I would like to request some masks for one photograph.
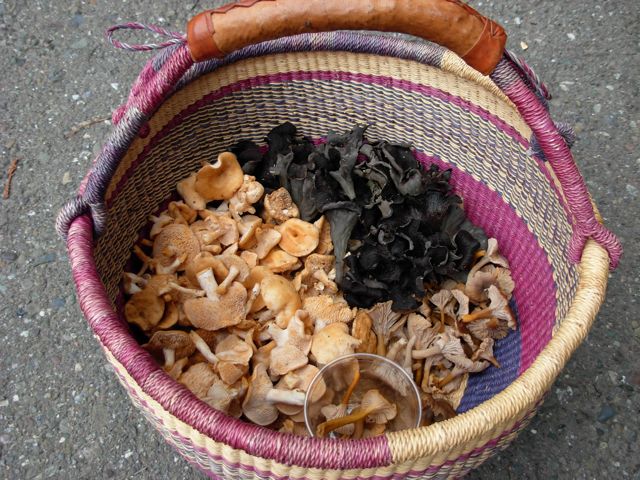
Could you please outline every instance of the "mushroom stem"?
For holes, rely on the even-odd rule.
[[[165,359],[165,363],[164,367],[169,369],[174,365],[175,361],[175,349],[165,348],[163,350],[163,354]]]
[[[386,356],[387,350],[386,352],[386,347],[385,343],[384,336],[377,332],[376,331],[377,340],[377,344],[376,353],[381,356]]]
[[[238,268],[234,264],[229,268],[229,272],[227,276],[223,281],[223,282],[218,285],[216,292],[221,295],[225,294],[228,288],[238,275],[240,272]]]
[[[440,380],[436,380],[437,387],[441,389],[452,381],[458,376],[451,372],[448,375]]]
[[[366,408],[358,407],[353,412],[345,416],[328,420],[318,425],[316,432],[319,437],[323,437],[334,430],[348,424],[357,422],[360,420],[364,420],[370,413],[374,412],[377,408],[376,406],[370,406]]]
[[[461,318],[463,323],[469,323],[475,320],[490,317],[494,310],[490,307],[487,307],[462,316]]]
[[[305,393],[298,391],[276,389],[272,389],[267,392],[266,397],[265,397],[267,401],[274,403],[283,403],[288,405],[292,405],[303,406],[305,401]]]
[[[360,379],[360,372],[359,367],[357,367],[355,372],[354,377],[351,383],[347,389],[341,401],[341,405],[345,405],[344,406],[348,405],[349,401],[350,398],[356,386]]]
[[[436,346],[434,346],[429,348],[421,350],[414,350],[412,353],[412,358],[415,359],[424,359],[440,353],[441,353],[441,349]]]
[[[169,282],[168,285],[171,289],[185,294],[192,295],[196,297],[201,297],[205,295],[207,293],[203,290],[186,288],[174,282]]]
[[[364,425],[365,423],[364,418],[359,420],[354,424],[354,432],[351,437],[353,439],[361,439],[364,432]]]
[[[200,272],[196,276],[198,281],[201,287],[205,292],[207,297],[211,300],[219,301],[219,297],[216,291],[218,285],[212,270],[213,269],[209,268]]]
[[[212,364],[216,365],[219,361],[217,356],[213,353],[207,344],[196,332],[192,330],[189,334],[197,350]]]
[[[260,283],[256,283],[253,287],[249,293],[247,300],[245,304],[245,317],[249,314],[254,303],[256,299],[260,293]]]

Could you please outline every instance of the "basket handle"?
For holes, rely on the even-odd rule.
[[[204,11],[191,19],[187,26],[187,41],[193,60],[197,62],[222,57],[244,47],[265,41],[302,33],[341,30],[371,30],[407,33],[439,44],[458,54],[472,67],[484,74],[491,73],[502,56],[507,37],[503,28],[459,0],[242,0],[216,9]]]

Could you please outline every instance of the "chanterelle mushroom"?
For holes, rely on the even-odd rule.
[[[230,152],[222,152],[218,157],[217,161],[213,164],[205,163],[201,169],[196,173],[195,187],[195,191],[207,201],[220,200],[227,200],[231,198],[242,185],[244,180],[244,175],[235,155]]]
[[[355,348],[360,345],[360,340],[354,338],[349,335],[349,329],[346,324],[340,322],[330,324],[314,334],[311,351],[318,364],[324,365],[341,356],[354,353]]]
[[[396,417],[397,409],[396,405],[389,402],[383,397],[377,389],[373,389],[366,392],[363,396],[361,405],[357,408],[349,415],[329,420],[318,425],[317,430],[317,435],[322,437],[336,429],[348,424],[357,422],[364,419],[370,423],[383,424]]]
[[[465,292],[471,300],[477,303],[484,302],[488,299],[487,291],[490,286],[494,285],[510,300],[514,287],[514,283],[510,275],[508,270],[489,265],[480,270],[475,272],[467,277]]]
[[[386,352],[386,348],[391,334],[403,325],[404,321],[400,313],[392,311],[392,301],[388,301],[383,303],[379,303],[370,309],[366,311],[371,318],[373,323],[372,327],[378,339],[376,351],[378,355],[385,356]]]
[[[474,310],[472,313],[462,316],[462,321],[467,324],[470,331],[474,334],[480,332],[471,326],[480,319],[490,320],[494,320],[508,328],[516,330],[516,322],[515,317],[509,308],[507,299],[494,284],[487,289],[487,294],[491,304],[486,308]],[[495,334],[488,335],[495,339],[503,338],[506,334],[506,327],[503,334],[502,329],[499,324],[494,327],[490,327],[494,322],[490,324],[488,323],[485,325],[495,330]],[[477,338],[485,338],[485,336]]]
[[[509,268],[508,261],[503,256],[499,254],[497,240],[494,238],[489,238],[487,244],[487,249],[483,256],[470,270],[469,275],[472,276],[476,272],[486,265],[490,263],[497,265],[502,267]]]
[[[298,208],[293,201],[288,191],[284,188],[280,188],[266,195],[264,201],[264,214],[266,222],[283,223],[292,218],[299,218],[299,212]]]

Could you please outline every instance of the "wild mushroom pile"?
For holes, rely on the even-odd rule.
[[[172,201],[164,212],[152,217],[147,237],[132,248],[137,271],[124,273],[123,289],[127,296],[124,316],[165,371],[207,404],[230,415],[286,432],[308,436],[303,417],[304,395],[319,368],[341,356],[358,352],[376,353],[397,362],[412,376],[422,391],[425,423],[452,417],[466,387],[468,375],[498,364],[493,354],[494,342],[516,328],[516,320],[509,306],[513,286],[506,259],[499,254],[497,244],[465,219],[461,199],[450,193],[449,172],[420,167],[408,146],[366,142],[360,127],[345,135],[331,135],[319,146],[298,137],[292,124],[284,124],[269,133],[266,153],[249,140],[238,143],[176,185],[181,200]],[[368,390],[358,405],[351,405],[325,385],[314,392],[334,408],[322,409],[325,419],[318,436],[335,430],[345,438],[381,434],[400,406],[390,403],[375,389]]]

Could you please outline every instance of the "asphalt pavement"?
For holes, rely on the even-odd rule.
[[[221,2],[153,0],[66,0],[62,1],[0,0],[0,184],[12,160],[18,159],[9,198],[0,200],[0,479],[190,479],[203,478],[172,450],[131,404],[91,334],[77,304],[65,248],[52,227],[57,210],[73,194],[111,128],[106,118],[128,95],[128,89],[150,54],[118,51],[104,42],[102,32],[110,25],[125,21],[150,22],[181,31],[190,15]],[[608,226],[619,235],[626,249],[620,268],[611,274],[608,296],[590,334],[551,389],[538,415],[511,446],[468,477],[474,479],[640,479],[640,317],[638,313],[640,209],[640,133],[639,100],[640,5],[637,0],[513,0],[470,3],[502,24],[510,35],[509,47],[532,64],[554,95],[550,108],[555,119],[573,124],[579,137],[573,152]],[[66,138],[75,125],[96,121]]]

